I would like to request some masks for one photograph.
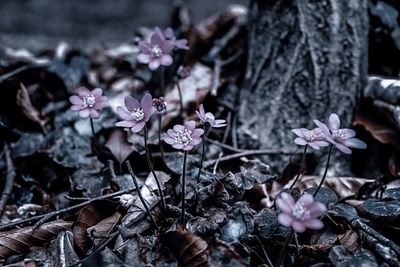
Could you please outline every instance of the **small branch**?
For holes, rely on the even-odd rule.
[[[0,218],[2,217],[4,210],[5,207],[13,188],[16,174],[15,171],[14,164],[11,157],[9,147],[7,143],[5,143],[4,148],[7,166],[7,172],[5,185],[2,194],[0,201]]]
[[[223,162],[243,157],[248,156],[264,155],[273,154],[289,155],[294,153],[284,151],[268,149],[264,149],[266,150],[245,150],[245,151],[230,155],[224,157],[220,157],[219,162]],[[209,160],[204,162],[203,166],[206,167],[204,168],[209,167],[214,164],[218,161],[218,159],[213,159],[215,160]]]
[[[49,65],[48,63],[44,63],[46,64],[28,65],[22,66],[16,69],[4,74],[0,75],[0,83],[1,83],[15,75],[16,75],[26,70],[38,68],[43,67],[45,67]]]
[[[18,225],[25,224],[33,222],[40,220],[44,222],[50,219],[59,215],[67,213],[83,207],[89,204],[94,201],[112,198],[116,196],[120,196],[121,195],[130,193],[136,190],[135,188],[132,188],[124,190],[113,193],[97,197],[70,207],[55,211],[45,214],[35,216],[17,221],[11,222],[6,224],[0,225],[0,231],[8,230],[8,229]]]

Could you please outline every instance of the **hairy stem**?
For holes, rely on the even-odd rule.
[[[280,267],[281,266],[284,259],[287,253],[287,249],[290,242],[293,236],[294,232],[293,228],[287,237],[285,241],[284,245],[282,249],[276,265],[276,267]]]
[[[162,116],[160,113],[159,118],[159,129],[158,133],[159,149],[161,154],[162,160],[165,166],[167,166],[165,158],[165,156],[163,148],[163,144],[161,138],[162,122]]]
[[[141,193],[136,177],[132,169],[131,165],[129,161],[126,161],[126,163],[128,170],[131,175],[133,181],[137,192],[140,200],[145,209],[147,213],[147,214],[156,228],[158,228],[158,226],[150,211],[149,207],[148,207],[146,202]]]
[[[144,127],[144,136],[146,155],[147,162],[152,174],[153,174],[155,180],[159,191],[162,207],[164,211],[166,210],[166,206],[164,198],[163,193],[158,177],[157,177],[154,169],[150,159],[150,153],[148,147],[148,132],[146,124]]]
[[[197,183],[199,183],[200,179],[201,172],[203,165],[205,153],[205,145],[206,147],[205,141],[207,137],[208,133],[208,130],[205,124],[203,124],[203,127],[204,133],[202,137],[202,149],[200,162],[199,167],[197,178]]]
[[[184,151],[183,165],[182,176],[182,194],[181,192],[182,198],[182,205],[181,209],[182,211],[181,218],[181,222],[184,227],[185,223],[185,205],[186,187],[186,165],[187,155],[187,151]]]
[[[328,158],[326,164],[325,170],[323,176],[319,185],[316,191],[314,192],[313,197],[315,197],[318,193],[324,182],[326,178],[327,172],[329,166],[333,145],[331,144],[329,148]]]
[[[178,91],[179,95],[180,107],[180,113],[182,116],[183,112],[183,97],[181,87],[179,81],[179,79],[176,84],[177,84]]]
[[[92,134],[93,138],[95,138],[95,131],[93,118],[90,118],[90,122]]]
[[[308,145],[306,144],[304,148],[304,150],[301,161],[301,166],[297,175],[295,179],[289,189],[290,190],[292,190],[294,186],[297,182],[299,180],[300,176],[304,169],[305,165],[306,153]]]
[[[161,75],[160,79],[161,91],[162,96],[166,95],[165,94],[165,71],[163,66],[161,66],[160,77]]]

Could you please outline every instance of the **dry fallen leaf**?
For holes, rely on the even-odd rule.
[[[201,238],[186,230],[178,229],[175,231],[171,231],[167,232],[161,237],[161,241],[163,245],[167,247],[175,256],[178,260],[183,266],[188,267],[210,266],[208,262],[207,243]]]
[[[63,231],[69,230],[72,226],[72,222],[68,222],[61,220],[55,221],[43,224],[37,229],[33,229],[33,226],[23,228],[5,232],[0,233],[0,258],[6,258],[12,255],[28,253],[32,247],[41,247],[45,245],[45,243],[49,241],[55,237]]]
[[[109,148],[113,155],[120,164],[121,164],[126,161],[126,160],[129,156],[134,150],[134,149],[131,144],[130,145],[127,141],[126,133],[121,129],[118,128],[114,129],[109,138],[109,139],[105,145],[108,149]]]

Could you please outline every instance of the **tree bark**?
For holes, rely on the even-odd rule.
[[[244,85],[241,94],[239,141],[242,146],[286,150],[294,147],[292,129],[302,127],[314,129],[313,119],[326,120],[330,113],[336,113],[340,116],[343,126],[349,127],[351,122],[356,104],[366,83],[367,72],[368,24],[367,0],[254,0],[250,2],[249,15],[249,48],[247,68]]]

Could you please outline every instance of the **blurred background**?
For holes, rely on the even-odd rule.
[[[0,47],[8,46],[15,48],[23,47],[34,50],[46,48],[54,48],[62,39],[77,48],[103,42],[109,44],[130,41],[134,35],[135,29],[140,26],[152,27],[156,26],[165,27],[170,25],[170,18],[174,8],[180,2],[175,0],[64,0],[0,0]],[[240,4],[247,5],[248,0],[187,0],[185,4],[189,7],[192,20],[196,23],[219,11],[223,11],[229,4]]]

